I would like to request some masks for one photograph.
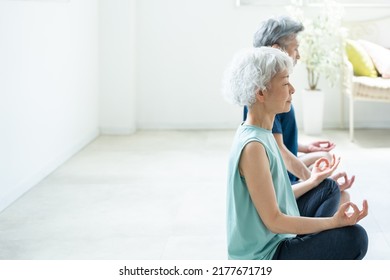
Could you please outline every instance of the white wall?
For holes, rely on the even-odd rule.
[[[225,102],[220,93],[222,76],[227,65],[236,51],[242,48],[252,46],[252,35],[260,22],[272,15],[286,14],[286,10],[282,7],[235,7],[235,0],[200,0],[196,1],[188,0],[144,0],[137,3],[137,123],[140,129],[205,129],[235,128],[239,124],[242,117],[242,109]],[[299,75],[292,77],[293,82]],[[298,113],[299,117],[299,102],[297,102]]]
[[[220,81],[226,65],[235,51],[243,47],[251,46],[253,33],[260,22],[272,15],[286,14],[284,7],[235,7],[235,0],[142,0],[137,2],[137,30],[136,35],[137,49],[137,124],[140,129],[183,128],[234,128],[239,123],[242,110],[224,102],[220,95]],[[326,92],[325,102],[326,110],[324,127],[339,127],[341,117],[340,103],[341,99],[339,87],[331,88],[322,79],[319,86]],[[365,116],[357,116],[357,126],[385,126],[390,127],[389,104],[379,104],[379,111],[376,104],[356,104],[364,112],[376,112]],[[306,85],[306,72],[303,65],[298,65],[291,79],[297,90],[294,99],[298,122],[301,123],[301,91]],[[366,9],[349,9],[349,19],[357,19],[362,15],[374,15],[379,11],[365,8]]]
[[[35,1],[0,1],[0,164],[0,211],[42,179],[85,145],[95,138],[98,133],[98,64],[97,0],[84,0],[82,1],[57,2]]]
[[[99,0],[99,70],[100,112],[100,122],[101,132],[105,134],[132,134],[136,129],[136,119],[135,66],[135,50],[136,46],[135,37],[135,0]]]
[[[220,95],[220,90],[222,74],[233,53],[237,50],[251,44],[251,36],[258,22],[265,14],[247,9],[236,9],[234,0],[200,0],[196,1],[188,0],[146,0],[137,2],[137,123],[140,129],[164,129],[231,128],[240,122],[241,110],[225,102]]]

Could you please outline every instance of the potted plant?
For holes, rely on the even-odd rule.
[[[303,97],[303,124],[305,133],[310,134],[319,134],[322,132],[324,99],[323,92],[317,87],[321,76],[323,77],[333,86],[339,77],[343,56],[343,43],[346,33],[341,24],[343,14],[343,10],[342,6],[334,1],[328,0],[321,1],[316,5],[308,6],[302,4],[302,1],[292,0],[292,5],[288,8],[291,16],[302,22],[305,28],[299,35],[299,41],[300,61],[306,65],[308,87],[304,90]]]

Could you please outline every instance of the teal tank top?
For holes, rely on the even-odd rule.
[[[287,172],[278,147],[271,131],[254,126],[248,125],[241,125],[237,130],[230,155],[228,170],[227,189],[227,229],[228,259],[261,260],[272,259],[279,243],[286,238],[295,237],[295,234],[276,234],[267,229],[260,217],[252,201],[244,178],[240,175],[238,165],[243,148],[250,142],[256,141],[261,143],[264,147],[269,160],[271,174],[278,204],[281,211],[287,215],[296,216],[300,215]]]

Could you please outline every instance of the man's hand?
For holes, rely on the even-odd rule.
[[[314,152],[323,151],[328,152],[332,150],[335,146],[335,144],[329,141],[316,141],[307,145],[307,148],[308,152]]]
[[[332,175],[330,178],[337,182],[338,186],[339,184],[340,191],[343,191],[350,188],[353,185],[355,178],[354,174],[351,178],[348,178],[346,172],[339,172],[339,173]],[[341,181],[340,180],[341,178],[345,179]]]

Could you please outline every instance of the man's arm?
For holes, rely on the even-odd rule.
[[[283,142],[283,135],[279,133],[273,133],[275,139],[278,145],[281,152],[282,157],[286,166],[287,170],[294,175],[302,180],[306,180],[310,178],[311,173],[310,171],[303,162],[287,149]]]

